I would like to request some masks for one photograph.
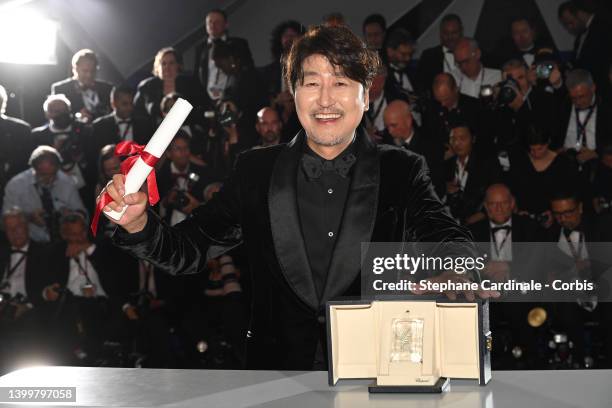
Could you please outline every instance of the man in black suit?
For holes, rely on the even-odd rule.
[[[287,78],[295,98],[298,115],[304,129],[288,144],[253,150],[240,156],[230,177],[214,198],[194,211],[189,219],[174,227],[167,227],[152,213],[146,211],[146,196],[141,192],[121,198],[124,177],[115,177],[106,189],[114,200],[107,208],[116,208],[125,203],[129,205],[114,238],[117,245],[173,274],[195,273],[204,270],[206,258],[220,255],[219,246],[234,247],[244,242],[253,274],[253,312],[247,339],[247,366],[292,369],[325,368],[325,305],[330,298],[360,293],[360,243],[371,241],[400,241],[407,236],[424,241],[461,241],[466,248],[472,248],[468,233],[449,217],[435,194],[422,158],[404,149],[374,145],[358,126],[369,101],[367,90],[379,64],[378,56],[345,26],[319,26],[313,28],[293,46],[286,63]],[[434,280],[459,279],[451,272],[430,278]],[[484,298],[491,294],[479,292]]]
[[[2,219],[6,235],[7,242],[0,245],[0,289],[3,299],[0,303],[0,330],[2,334],[0,342],[0,358],[2,362],[0,372],[9,368],[15,358],[19,359],[32,354],[35,350],[41,348],[39,343],[45,331],[42,327],[46,320],[44,316],[42,295],[42,291],[46,281],[48,252],[43,244],[30,240],[27,218],[20,208],[5,209]]]
[[[459,75],[455,62],[453,52],[458,42],[463,36],[463,25],[459,16],[455,14],[448,14],[443,17],[440,23],[440,45],[423,50],[420,57],[418,65],[416,78],[419,85],[423,90],[429,90],[436,75],[442,72]]]
[[[569,33],[575,36],[574,47],[574,68],[581,68],[590,71],[597,85],[603,93],[609,87],[608,74],[612,61],[612,35],[609,28],[610,24],[601,14],[595,13],[589,2],[582,0],[571,0],[560,4],[558,11],[558,18]]]
[[[443,193],[443,187],[444,183],[443,174],[443,160],[444,148],[440,140],[433,138],[431,134],[426,134],[419,129],[413,126],[413,118],[410,106],[405,100],[396,100],[389,103],[384,112],[385,131],[383,135],[383,143],[385,143],[406,149],[423,156],[431,173],[432,182],[439,194]]]
[[[110,83],[96,79],[98,68],[98,59],[96,55],[92,50],[86,49],[82,49],[75,53],[72,59],[72,65],[73,77],[51,84],[51,94],[64,94],[71,102],[72,113],[76,115],[79,120],[90,124],[94,119],[107,114],[111,111],[110,106],[110,94],[112,87]]]
[[[29,124],[19,119],[5,115],[8,99],[8,95],[4,87],[0,84],[0,146],[3,146],[0,150],[0,202],[4,193],[4,187],[10,178],[28,167],[28,158],[35,146],[31,139],[31,132]]]
[[[369,104],[366,112],[363,118],[363,123],[371,138],[376,141],[380,141],[385,129],[384,116],[384,112],[389,103],[397,99],[408,100],[410,96],[400,88],[395,80],[389,78],[387,66],[382,65],[377,75],[373,79],[369,91]]]
[[[208,170],[204,167],[196,165],[190,162],[190,138],[185,132],[179,132],[174,138],[167,151],[167,158],[157,174],[158,187],[161,199],[160,203],[162,216],[170,225],[174,225],[185,219],[204,199],[203,193],[205,188],[212,180]]]
[[[102,147],[108,144],[116,144],[122,141],[133,141],[138,144],[144,145],[148,142],[154,132],[154,129],[149,119],[133,115],[134,109],[133,99],[134,95],[132,88],[126,86],[114,87],[111,93],[111,104],[113,112],[97,119],[93,123],[93,138],[98,150]]]
[[[117,249],[107,241],[100,240],[93,244],[88,235],[88,226],[83,216],[78,213],[69,213],[60,220],[60,233],[64,241],[52,248],[52,255],[49,264],[53,269],[53,274],[43,292],[43,298],[53,310],[58,319],[58,327],[64,327],[64,337],[81,336],[80,341],[73,337],[71,341],[79,341],[86,353],[98,353],[103,341],[112,338],[111,327],[116,326],[115,322],[121,312],[121,277],[134,272],[135,263],[133,259]],[[82,333],[74,333],[78,324],[82,329]]]
[[[531,262],[535,260],[534,253],[519,245],[513,245],[513,243],[528,242],[539,242],[543,236],[538,224],[529,218],[515,213],[516,207],[514,198],[508,187],[503,184],[492,184],[486,191],[484,203],[487,218],[469,226],[475,240],[480,243],[488,243],[484,249],[487,254],[489,260],[483,274],[492,280],[502,282],[511,278],[520,281],[525,281],[532,279],[543,281],[542,277],[534,276],[534,272],[539,272]]]
[[[446,202],[450,209],[453,216],[465,225],[470,225],[485,218],[482,205],[486,189],[492,184],[499,181],[500,175],[500,167],[496,157],[491,157],[474,149],[474,137],[468,126],[464,123],[457,123],[451,130],[449,143],[454,155],[444,161],[444,178],[446,182]]]
[[[215,101],[221,97],[227,81],[227,76],[216,66],[211,54],[211,48],[215,41],[221,41],[226,43],[234,49],[236,55],[240,56],[240,65],[250,67],[254,65],[250,49],[246,40],[242,38],[228,36],[227,31],[229,24],[226,13],[223,10],[217,9],[209,11],[206,17],[206,29],[207,35],[201,44],[196,47],[195,59],[194,74],[205,92],[205,96],[210,100]]]
[[[504,48],[499,58],[502,64],[512,59],[517,59],[523,61],[526,66],[530,67],[534,64],[538,50],[543,48],[547,48],[554,52],[554,47],[548,44],[544,44],[539,41],[536,28],[533,21],[526,17],[521,16],[512,20],[510,27],[510,31],[512,40],[511,44]]]
[[[447,73],[441,73],[435,76],[432,87],[433,99],[423,115],[423,131],[431,137],[438,139],[446,149],[444,158],[447,159],[453,155],[448,143],[451,129],[459,123],[465,123],[478,135],[483,134],[482,140],[478,136],[477,146],[484,144],[486,135],[490,134],[486,125],[490,125],[490,113],[484,110],[479,100],[460,93],[454,77]]]
[[[596,94],[596,86],[590,73],[583,69],[577,69],[568,73],[566,77],[566,84],[569,94],[569,99],[562,103],[559,119],[559,129],[556,133],[558,137],[553,147],[564,149],[574,155],[583,170],[587,170],[595,163],[601,149],[612,142],[612,107],[601,100]]]
[[[412,93],[417,90],[415,79],[411,71],[410,65],[416,46],[416,44],[410,33],[406,30],[401,28],[397,28],[390,33],[387,38],[385,44],[386,56],[388,71],[388,80],[395,86],[405,92]]]
[[[91,126],[75,120],[70,111],[71,103],[63,94],[49,96],[43,104],[43,109],[49,122],[45,125],[32,129],[32,140],[37,145],[48,145],[56,148],[62,158],[61,170],[73,177],[82,200],[89,212],[93,209],[94,188],[97,181],[97,158],[100,148],[93,139]]]
[[[378,52],[381,58],[383,59],[385,38],[387,26],[385,18],[380,14],[371,14],[365,18],[362,24],[362,30],[365,43],[369,48]]]

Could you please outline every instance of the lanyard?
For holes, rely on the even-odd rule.
[[[80,254],[76,257],[72,258],[76,263],[79,269],[79,274],[84,276],[88,284],[92,285],[92,282],[89,277],[88,272],[87,259],[85,259],[85,268],[82,266],[79,260]]]
[[[588,111],[586,118],[582,123],[579,117],[579,112],[577,108],[575,108],[576,127],[577,133],[576,142],[576,146],[582,146],[584,142],[585,146],[586,144],[587,130],[587,126],[591,118],[594,111],[594,106],[591,106]]]
[[[497,242],[495,237],[495,233],[491,229],[491,236],[493,245],[495,250],[496,258],[498,259],[500,258],[500,254],[503,248],[506,243],[512,232],[511,230],[508,230],[504,238],[498,248]]]
[[[467,165],[469,158],[470,157],[467,157],[463,166],[460,163],[458,158],[457,161],[455,172],[455,181],[458,183],[462,190],[464,189],[468,178]]]
[[[15,265],[11,267],[10,264],[10,257],[9,259],[9,263],[7,266],[7,271],[5,276],[3,280],[3,282],[8,282],[13,274],[20,265],[24,262],[26,258],[26,254],[23,254],[21,258],[19,260]]]

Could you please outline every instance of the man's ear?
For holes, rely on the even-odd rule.
[[[364,111],[366,111],[368,110],[370,101],[369,100],[369,87],[365,88],[364,86]]]

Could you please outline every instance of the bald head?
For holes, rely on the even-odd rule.
[[[493,184],[487,189],[485,197],[485,208],[489,218],[494,224],[502,224],[508,221],[511,217],[515,207],[515,200],[509,188],[503,184]]]
[[[403,141],[409,138],[413,132],[413,120],[410,105],[406,102],[402,100],[396,100],[388,104],[384,112],[384,120],[385,126],[389,133],[394,139]]]
[[[432,89],[435,100],[448,109],[452,109],[456,107],[459,96],[459,90],[453,76],[448,73],[441,73],[436,75],[434,79]]]
[[[282,123],[277,111],[270,107],[263,107],[257,114],[256,132],[262,137],[262,146],[277,145],[280,141],[281,137]]]
[[[455,61],[462,73],[471,79],[475,79],[479,73],[481,68],[480,58],[481,60],[481,51],[477,42],[473,39],[466,37],[459,40],[454,50],[454,55]]]

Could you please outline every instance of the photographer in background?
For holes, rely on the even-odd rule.
[[[96,79],[98,68],[98,59],[95,53],[89,49],[81,49],[72,56],[72,67],[73,77],[55,83],[51,85],[51,94],[64,94],[70,101],[69,106],[78,121],[85,123],[90,123],[95,119],[106,114],[110,113],[110,94],[112,87],[110,83]]]
[[[482,206],[486,189],[492,184],[499,181],[500,171],[497,160],[488,158],[479,152],[474,150],[474,136],[470,128],[464,124],[457,124],[451,130],[449,144],[455,155],[444,162],[444,171],[446,183],[446,203],[450,210],[452,215],[464,225],[469,225],[486,218]]]
[[[160,208],[161,215],[170,225],[174,225],[185,219],[203,200],[204,188],[212,181],[206,168],[190,163],[190,146],[191,138],[180,130],[171,143],[166,154],[167,158],[157,174],[159,192],[161,197]]]
[[[607,237],[604,241],[612,240],[612,144],[608,144],[602,148],[598,164],[594,173],[594,177],[592,185],[593,205],[598,221],[602,226],[602,230]]]
[[[453,73],[456,78],[460,92],[466,95],[477,98],[481,95],[481,90],[488,85],[495,85],[501,81],[501,72],[496,69],[484,67],[481,61],[482,52],[476,40],[465,37],[459,40],[454,50],[454,57],[455,63],[460,73]]]
[[[29,160],[30,168],[18,174],[10,180],[6,187],[3,203],[4,210],[19,206],[24,212],[28,220],[30,235],[33,240],[43,242],[56,241],[60,240],[59,231],[59,219],[66,211],[81,211],[84,215],[86,211],[73,180],[60,170],[61,158],[56,149],[44,145],[36,148],[32,153]]]
[[[583,174],[588,174],[597,161],[599,148],[612,142],[612,109],[608,104],[604,103],[596,93],[597,88],[590,73],[583,69],[575,69],[566,75],[566,85],[570,98],[562,105],[559,120],[560,125],[559,138],[556,142],[554,147],[566,151],[577,163]]]
[[[93,139],[91,127],[75,120],[73,115],[70,111],[70,102],[65,96],[61,95],[50,95],[43,104],[43,109],[49,122],[45,125],[32,130],[32,139],[36,145],[47,145],[56,149],[62,158],[61,170],[73,180],[88,211],[92,211],[94,202],[92,200],[96,178],[96,159],[99,149]]]

